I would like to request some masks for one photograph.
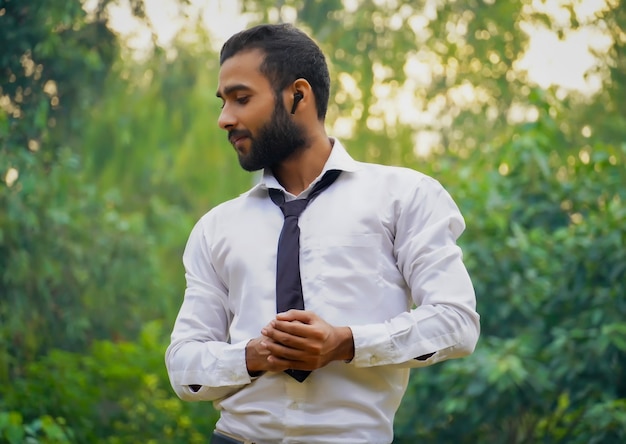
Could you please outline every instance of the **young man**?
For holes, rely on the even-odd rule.
[[[165,357],[173,389],[185,401],[211,400],[221,413],[212,442],[299,443],[390,443],[393,438],[393,419],[407,385],[410,369],[471,354],[480,335],[473,288],[456,241],[465,225],[457,206],[438,182],[413,170],[357,162],[352,159],[338,140],[328,137],[323,126],[329,97],[329,74],[323,54],[310,38],[291,25],[262,25],[234,35],[222,47],[217,95],[224,103],[219,120],[246,171],[264,170],[260,183],[244,194],[211,210],[193,228],[184,254],[187,288]]]

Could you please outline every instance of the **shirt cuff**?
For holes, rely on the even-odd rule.
[[[180,384],[184,386],[184,390],[188,393],[201,393],[205,392],[206,387],[223,387],[236,386],[250,383],[252,379],[247,370],[245,355],[245,349],[248,341],[243,341],[233,344],[226,344],[215,358],[214,365],[210,370],[208,369],[185,372],[182,378],[178,380]],[[202,386],[199,390],[195,391],[190,388],[191,385],[198,385]]]
[[[244,384],[252,382],[247,370],[245,351],[248,341],[248,340],[239,342],[228,347],[224,348],[218,361],[218,372],[223,375],[224,381],[233,384]]]
[[[396,351],[386,327],[385,324],[368,325],[350,326],[353,335],[354,345],[354,357],[351,363],[358,367],[368,367],[391,364],[395,363]]]

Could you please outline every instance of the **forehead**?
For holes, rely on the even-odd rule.
[[[248,50],[236,54],[225,61],[220,68],[218,80],[218,96],[224,96],[235,87],[238,89],[243,86],[252,90],[257,90],[272,89],[269,80],[260,72],[260,67],[264,59],[264,53],[259,50]]]

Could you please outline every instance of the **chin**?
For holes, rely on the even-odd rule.
[[[264,168],[263,166],[255,165],[257,164],[252,164],[245,159],[244,157],[240,156],[239,161],[241,168],[245,170],[245,171],[252,172],[260,170]]]

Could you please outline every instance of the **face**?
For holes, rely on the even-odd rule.
[[[259,70],[264,55],[259,51],[247,51],[235,55],[224,62],[220,70],[217,96],[223,100],[222,112],[218,120],[219,126],[228,132],[228,139],[237,152],[240,164],[246,171],[254,171],[264,168],[273,168],[306,146],[305,131],[293,121],[292,116],[287,112],[283,102],[282,95],[277,98],[269,81]]]

